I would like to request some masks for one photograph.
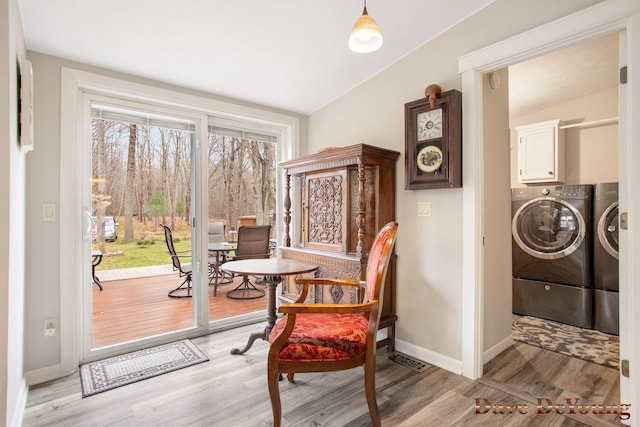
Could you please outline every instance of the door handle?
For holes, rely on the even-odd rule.
[[[83,217],[84,221],[83,228],[83,238],[88,241],[91,237],[92,232],[96,225],[96,224],[91,214],[88,210],[85,210]]]

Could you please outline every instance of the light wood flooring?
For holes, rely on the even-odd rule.
[[[485,376],[476,382],[432,366],[420,373],[389,360],[384,349],[379,349],[377,361],[376,388],[383,426],[621,426],[616,415],[570,414],[535,414],[537,398],[546,398],[555,403],[563,403],[565,398],[580,398],[579,403],[596,404],[619,404],[619,383],[617,370],[544,350],[525,344],[517,343],[485,365]],[[235,356],[229,353],[231,348],[244,344],[249,333],[264,325],[260,324],[203,336],[192,340],[209,357],[210,361],[82,399],[79,376],[75,374],[53,382],[33,387],[30,391],[23,426],[268,426],[272,424],[271,413],[266,381],[266,355],[269,344],[258,340],[245,355]],[[297,374],[295,383],[280,382],[284,426],[368,426],[370,421],[363,390],[362,369],[334,373]],[[483,398],[492,403],[528,405],[528,414],[474,414],[475,398]]]
[[[192,298],[171,298],[166,294],[182,282],[177,273],[163,275],[117,280],[103,281],[103,291],[99,291],[97,286],[93,285],[92,300],[92,346],[96,348],[149,336],[187,328],[193,325]],[[215,320],[266,309],[266,297],[244,300],[227,298],[226,293],[236,287],[243,278],[239,276],[231,283],[218,286],[217,296],[213,296],[213,286],[209,286],[209,320]]]

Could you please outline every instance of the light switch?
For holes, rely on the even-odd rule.
[[[45,221],[55,221],[56,217],[56,209],[55,204],[50,203],[46,203],[42,205],[42,220]]]
[[[420,217],[430,217],[431,215],[431,202],[418,202],[417,205],[417,216]]]

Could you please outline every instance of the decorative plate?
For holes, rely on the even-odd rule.
[[[424,147],[418,152],[417,159],[417,165],[420,170],[427,173],[431,173],[437,171],[441,167],[443,159],[443,155],[441,150],[436,146],[430,145]]]

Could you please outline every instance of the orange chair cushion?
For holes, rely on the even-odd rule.
[[[296,323],[291,335],[279,355],[280,360],[286,362],[310,362],[340,360],[348,360],[365,352],[366,333],[368,325],[367,319],[360,314],[297,314]],[[283,329],[286,323],[286,315],[275,325],[270,334],[271,343]]]

